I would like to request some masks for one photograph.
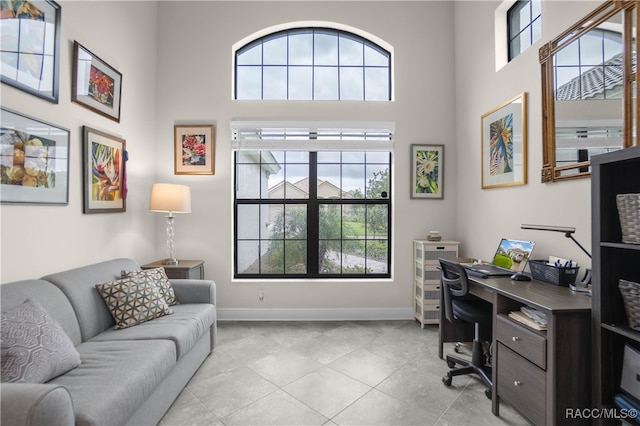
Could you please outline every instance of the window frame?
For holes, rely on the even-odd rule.
[[[351,127],[368,128],[363,134],[371,135],[371,141],[364,137],[360,140],[344,140],[342,144],[344,149],[336,149],[339,136],[333,140],[322,139],[323,131],[320,127],[325,126],[332,134],[353,138],[354,131],[344,129],[336,130],[341,126],[334,123],[319,123],[309,127],[307,139],[300,140],[300,135],[305,134],[303,125],[288,123],[274,123],[271,127],[281,129],[288,127],[296,130],[296,136],[292,140],[273,138],[273,134],[253,122],[231,122],[234,137],[233,162],[234,169],[233,174],[233,280],[271,279],[290,280],[300,279],[319,280],[354,279],[367,281],[391,278],[392,265],[393,181],[393,130],[386,130],[395,127],[392,123],[379,123],[372,129],[369,123],[352,123]],[[388,171],[388,185],[386,198],[334,198],[319,198],[317,192],[317,185],[309,185],[309,198],[286,198],[286,194],[279,198],[270,198],[261,189],[257,198],[239,198],[237,188],[239,188],[238,173],[239,156],[241,151],[287,151],[308,152],[309,182],[318,182],[318,165],[325,165],[329,163],[317,161],[318,152],[326,151],[335,152],[388,152],[388,161],[369,163],[365,157],[362,164],[384,164]],[[306,273],[288,273],[283,269],[283,273],[243,273],[238,270],[239,262],[239,241],[248,240],[256,240],[256,238],[239,239],[239,205],[256,205],[260,214],[264,214],[260,206],[272,204],[283,205],[306,205],[307,225],[306,245],[307,249]],[[334,206],[337,205],[375,206],[380,205],[386,206],[386,237],[381,240],[386,242],[386,273],[353,273],[349,272],[329,273],[320,271],[320,240],[319,219],[321,206]],[[362,241],[366,242],[380,240],[366,236],[355,239],[346,238],[341,234],[340,239],[342,245],[346,241]],[[340,157],[339,165],[352,164]],[[265,254],[258,248],[258,260]],[[261,234],[257,236],[257,241],[269,241],[261,238]],[[259,157],[253,154],[253,158],[264,158],[261,152]],[[260,162],[260,170],[267,163]],[[269,135],[262,139],[260,135]]]
[[[232,52],[233,56],[232,67],[233,75],[232,100],[239,101],[255,101],[259,100],[266,101],[270,100],[285,101],[299,100],[306,101],[316,101],[320,100],[339,101],[385,102],[394,100],[393,73],[393,49],[385,42],[371,35],[356,29],[331,23],[322,22],[316,23],[307,21],[284,26],[275,26],[257,33],[235,44]],[[264,84],[261,83],[260,98],[238,99],[238,80],[239,76],[238,67],[238,57],[242,52],[266,41],[292,33],[311,30],[312,34],[326,32],[334,33],[337,39],[343,37],[363,43],[364,51],[367,47],[387,55],[387,62],[385,66],[378,65],[374,66],[365,64],[364,59],[367,53],[363,51],[363,64],[355,66],[351,65],[321,65],[311,64],[311,98],[291,99],[289,87],[290,71],[292,67],[289,63],[289,47],[287,43],[287,63],[279,65],[270,64],[267,66],[286,66],[286,98],[264,99]],[[314,81],[317,69],[337,68],[337,99],[317,99]],[[352,69],[359,68],[363,74],[362,81],[362,99],[341,99],[340,82],[340,70]],[[387,77],[388,93],[384,99],[367,99],[366,72],[371,69],[387,69]],[[265,57],[261,57],[261,63],[253,65],[261,68],[260,77],[262,83],[264,80]]]
[[[534,22],[542,19],[542,5],[540,5],[540,14],[533,17],[533,0],[516,0],[508,9],[506,13],[506,30],[507,52],[507,62],[510,62],[521,54],[530,47],[534,45],[541,37],[535,40],[533,38],[533,32]],[[524,26],[520,26],[516,34],[512,38],[512,15],[519,12],[526,7],[529,9],[529,20]],[[517,39],[521,39],[521,35],[526,31],[529,31],[529,36],[530,44],[524,49],[520,48],[518,52],[514,52],[512,43]]]

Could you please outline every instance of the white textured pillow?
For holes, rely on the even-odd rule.
[[[173,288],[171,284],[164,268],[160,267],[151,269],[138,271],[130,270],[121,270],[121,278],[143,276],[152,280],[169,306],[171,306],[179,303],[176,296]]]
[[[149,277],[142,275],[120,279],[109,283],[99,284],[95,286],[98,291],[105,302],[116,323],[115,328],[120,329],[129,327],[166,315],[173,314],[173,312],[169,307],[156,286]]]
[[[0,326],[1,334],[1,382],[36,383],[44,383],[76,367],[81,364],[80,356],[72,342],[62,328],[47,312],[41,304],[32,299],[27,299],[25,302],[1,314],[1,322]]]

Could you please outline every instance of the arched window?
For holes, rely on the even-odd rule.
[[[250,41],[235,50],[235,64],[234,99],[241,100],[336,100],[359,101],[391,101],[391,52],[380,45],[352,32],[328,27],[305,27],[280,30]]]

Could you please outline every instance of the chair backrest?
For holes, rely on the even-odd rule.
[[[451,322],[457,321],[454,315],[452,302],[454,298],[467,296],[469,287],[467,273],[463,266],[456,262],[447,259],[439,258],[439,260],[441,271],[441,282],[444,301],[445,317]]]

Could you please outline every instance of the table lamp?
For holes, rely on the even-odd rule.
[[[178,261],[175,256],[174,249],[174,231],[173,227],[174,219],[173,213],[191,213],[191,195],[189,186],[175,184],[157,183],[152,187],[149,205],[149,210],[155,212],[168,212],[167,218],[167,229],[166,227],[167,240],[166,244],[169,251],[169,258],[162,261],[162,265],[177,265]]]

